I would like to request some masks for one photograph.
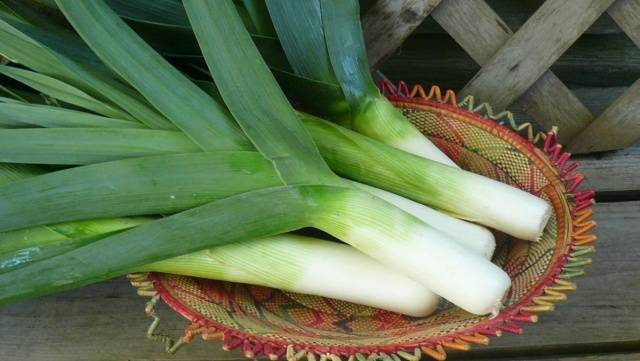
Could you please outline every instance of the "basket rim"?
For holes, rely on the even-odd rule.
[[[446,354],[445,349],[468,350],[471,344],[487,345],[490,337],[499,336],[504,332],[519,334],[523,333],[522,324],[537,322],[537,313],[554,311],[554,303],[566,300],[565,292],[576,289],[575,284],[567,280],[583,273],[582,269],[591,259],[580,257],[595,250],[591,244],[598,238],[588,232],[596,225],[591,219],[594,192],[588,189],[577,190],[585,177],[576,170],[578,162],[569,163],[570,154],[562,151],[562,146],[557,143],[555,131],[533,135],[530,123],[516,124],[507,112],[494,116],[490,106],[484,103],[475,108],[472,96],[457,104],[454,91],[448,90],[443,98],[440,87],[432,86],[428,95],[420,85],[415,85],[410,91],[405,82],[399,82],[396,88],[388,80],[381,83],[381,92],[395,105],[417,106],[421,105],[459,115],[459,120],[466,121],[498,135],[516,147],[526,147],[528,152],[537,155],[533,162],[539,162],[543,169],[554,170],[554,178],[560,187],[553,188],[563,190],[559,196],[565,199],[567,224],[573,228],[565,230],[569,240],[564,251],[556,249],[555,261],[536,282],[534,286],[516,303],[504,309],[495,318],[487,318],[466,329],[446,335],[426,339],[410,345],[381,345],[330,347],[290,343],[231,329],[214,321],[200,316],[177,300],[162,283],[158,274],[133,275],[135,283],[144,285],[143,295],[152,296],[153,305],[160,298],[173,309],[191,322],[182,338],[171,345],[167,344],[167,350],[176,349],[197,335],[202,335],[206,339],[221,339],[225,350],[241,348],[245,356],[252,358],[262,353],[274,361],[284,356],[291,361],[297,361],[308,353],[333,358],[343,356],[353,357],[357,354],[394,354],[408,360],[415,361],[424,353],[436,359],[445,360]],[[502,117],[509,118],[511,130],[498,121]],[[148,306],[146,312],[156,318],[153,308]],[[518,132],[525,130],[528,134],[528,139],[523,138]],[[486,110],[487,116],[478,113],[479,108]],[[542,141],[542,149],[537,148],[535,144]],[[166,337],[160,336],[166,344]],[[568,206],[569,202],[573,202],[573,207]]]

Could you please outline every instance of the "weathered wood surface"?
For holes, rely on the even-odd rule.
[[[365,39],[367,46],[368,59],[370,67],[375,67],[379,62],[398,48],[402,43],[423,21],[426,17],[442,0],[379,0],[368,8],[365,15],[362,20],[362,25]]]
[[[592,122],[582,131],[581,131],[569,145],[568,150],[577,153],[585,153],[601,151],[626,147],[636,142],[640,137],[640,78],[617,99],[596,119]]]
[[[640,79],[638,79],[627,91],[608,107],[603,114],[592,122],[573,139],[569,146],[570,151],[583,153],[623,148],[633,143],[640,138]],[[640,48],[640,0],[618,0],[608,11],[614,20],[625,32],[636,45]],[[599,136],[606,133],[606,136]]]
[[[607,11],[608,13],[619,27],[630,37],[637,47],[640,47],[640,1],[636,0],[617,0]]]
[[[537,357],[533,358],[529,357],[522,358],[518,358],[517,361],[619,361],[623,360],[628,361],[635,361],[640,360],[640,353],[622,353],[610,352],[612,353],[607,353],[591,355],[571,356],[567,356]],[[491,359],[494,361],[515,361],[510,358]]]
[[[602,203],[596,209],[599,225],[598,251],[594,256],[594,264],[587,269],[587,276],[578,279],[578,290],[570,294],[567,302],[559,305],[554,313],[541,316],[538,324],[527,326],[523,336],[506,335],[493,341],[489,348],[476,348],[470,353],[450,355],[455,359],[498,358],[503,356],[509,360],[514,355],[527,355],[531,361],[557,352],[572,353],[589,353],[608,352],[612,349],[629,352],[631,347],[640,346],[640,273],[637,260],[640,256],[639,238],[640,230],[640,202]],[[220,344],[196,340],[173,356],[166,355],[161,344],[146,340],[144,336],[149,321],[143,313],[144,299],[139,298],[123,278],[55,296],[46,297],[0,308],[0,359],[4,361],[32,360],[45,361],[167,360],[184,361],[225,360],[240,359],[240,354],[220,351]],[[186,322],[163,307],[161,313],[164,317],[160,327],[163,332],[178,336]],[[551,360],[575,361],[582,358],[557,358]]]
[[[451,0],[444,3],[434,12],[433,16],[479,65],[486,66],[512,36],[512,32],[499,16],[485,3],[480,1]],[[550,70],[546,70],[541,76],[518,101],[518,106],[545,128],[549,128],[554,125],[561,125],[564,130],[559,136],[559,140],[570,139],[577,131],[587,125],[593,118],[589,111],[557,77]]]
[[[486,0],[486,2],[504,21],[513,31],[518,30],[545,0]],[[605,15],[597,19],[586,31],[587,34],[612,34],[619,33],[622,31],[609,16]],[[416,29],[416,33],[421,34],[443,34],[447,32],[433,19],[429,17]],[[466,0],[470,2],[478,0]]]
[[[602,193],[609,193],[616,192],[622,197],[639,199],[640,189],[640,144],[621,150],[585,156],[575,157],[581,164],[580,171],[586,175],[585,185],[594,189]]]
[[[613,2],[613,0],[547,0],[520,29],[515,35],[511,37],[492,58],[469,82],[459,93],[465,95],[472,94],[484,101],[488,101],[499,109],[505,109],[524,93],[575,41]]]
[[[613,34],[611,35],[582,35],[551,67],[551,71],[571,89],[583,87],[627,87],[640,77],[640,49],[624,34]],[[406,81],[436,83],[455,90],[461,89],[474,75],[480,68],[477,62],[459,45],[448,35],[414,35],[407,39],[397,53],[384,62],[379,69],[392,79],[402,79]]]
[[[634,52],[640,54],[636,45],[640,44],[640,0],[596,1],[546,1],[526,22],[514,37],[508,24],[483,0],[450,0],[440,4],[433,12],[432,18],[456,41],[481,68],[461,90],[458,95],[474,94],[481,101],[488,101],[498,111],[510,106],[523,112],[543,128],[560,125],[559,140],[575,153],[583,153],[621,148],[633,144],[640,136],[640,80],[634,84],[627,83],[638,78],[637,74],[616,75],[615,68],[601,57],[615,58],[617,54],[623,68],[633,64]],[[549,69],[558,59],[567,58],[563,53],[571,46],[570,52],[585,52],[584,44],[589,43],[587,39],[576,41],[589,26],[600,17],[611,20],[625,32],[614,36],[616,51],[611,55],[601,46],[596,46],[590,57],[583,57],[587,61],[571,63],[567,68],[575,73],[573,83],[585,86],[585,74],[601,73],[596,82],[603,86],[630,85],[629,89],[600,116],[595,118],[577,96],[573,94],[555,73],[560,63]],[[469,64],[470,59],[459,51],[455,58],[444,55],[438,48],[455,53],[455,48],[436,45],[427,47],[422,43],[423,56],[415,58],[423,65],[414,66],[403,62],[401,66],[385,65],[384,72],[391,77],[410,81],[413,75],[403,76],[404,69],[431,77],[427,80],[456,89],[460,86],[441,81],[450,72],[453,81],[461,82],[471,76],[455,66],[460,63],[468,73],[475,71],[474,64]],[[440,56],[434,62],[445,66],[441,69],[433,67],[431,53]],[[600,44],[611,44],[607,36],[598,36]],[[405,58],[411,39],[398,58]],[[601,14],[606,10],[610,16]],[[529,6],[530,11],[536,6]]]
[[[637,300],[640,296],[640,267],[634,259],[640,255],[640,247],[636,246],[640,238],[640,202],[599,203],[596,208],[598,242],[592,265],[587,268],[587,276],[577,280],[578,290],[569,295],[569,300],[557,306],[556,311],[547,315],[540,315],[540,323],[525,328],[525,333],[521,336],[506,335],[493,341],[491,347],[485,349],[479,348],[474,352],[476,356],[506,354],[535,355],[536,352],[547,352],[551,354],[559,352],[597,352],[598,348],[615,349],[633,348],[640,349],[640,318],[633,315],[640,310]]]

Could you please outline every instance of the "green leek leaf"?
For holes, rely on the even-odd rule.
[[[243,25],[232,3],[227,2],[184,1],[184,5],[208,66],[225,103],[245,133],[256,147],[265,157],[273,162],[281,178],[286,184],[334,182],[338,180],[321,157],[310,136],[300,121],[264,62]]]
[[[122,119],[129,119],[130,115],[121,110],[102,102],[79,89],[70,85],[45,75],[39,73],[4,65],[0,65],[0,73],[24,84],[38,91],[67,103],[83,108],[111,117]]]
[[[311,217],[308,194],[314,187],[296,186],[283,186],[243,193],[206,204],[135,228],[91,243],[85,246],[4,274],[0,278],[0,304],[74,288],[125,274],[139,266],[217,245],[280,234],[307,226]]]
[[[120,16],[126,19],[130,19],[152,23],[178,26],[189,27],[189,22],[180,0],[138,0],[134,1],[126,0],[106,0],[107,4]]]
[[[141,128],[146,128],[142,124],[135,122],[110,118],[79,111],[46,105],[20,103],[0,103],[0,128],[22,128],[31,127],[62,128],[126,128],[130,129]]]
[[[0,187],[13,182],[21,180],[26,178],[33,177],[47,173],[44,169],[33,165],[21,164],[0,164]]]
[[[191,153],[128,159],[67,169],[8,184],[0,188],[0,231],[15,229],[38,225],[86,219],[117,217],[135,215],[168,214],[180,211],[228,196],[260,188],[282,184],[271,164],[255,151],[238,151],[237,152]]]
[[[0,162],[15,163],[48,164],[73,165],[97,163],[126,158],[131,158],[165,154],[198,152],[200,149],[188,138],[179,132],[156,130],[130,129],[67,128],[49,128],[47,129],[0,129]]]
[[[321,9],[319,0],[298,1],[294,0],[267,0],[267,5],[280,41],[292,67],[297,75],[329,83],[337,83],[329,58],[322,27]]]
[[[241,148],[247,144],[246,138],[230,119],[226,119],[225,110],[159,55],[141,39],[102,1],[86,1],[58,0],[57,4],[74,27],[99,57],[118,74],[140,92],[153,105],[204,150],[219,149],[219,145],[213,146],[212,143],[226,143],[225,149],[231,150]]]
[[[268,11],[264,0],[242,0],[243,7],[248,14],[252,24],[256,30],[257,34],[274,37],[276,34],[274,27],[270,20]],[[303,2],[298,3],[303,5]]]
[[[121,107],[139,121],[154,129],[176,129],[170,122],[151,107],[138,93],[121,83],[111,78],[111,73],[90,50],[77,37],[59,32],[45,32],[32,26],[15,21],[4,19],[7,21],[0,20],[0,52],[17,62],[26,66],[37,72],[50,76],[73,85],[99,99],[108,101]]]
[[[357,0],[319,0],[322,8],[322,24],[331,65],[347,99],[356,113],[363,102],[363,97],[379,97],[380,95],[377,87],[373,81],[369,69],[364,41],[359,19],[359,8]]]

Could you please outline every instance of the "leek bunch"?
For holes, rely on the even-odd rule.
[[[406,144],[428,143],[374,88],[362,57],[363,44],[336,50],[336,43],[361,39],[355,1],[321,1],[321,22],[304,28],[323,37],[331,69],[349,107],[342,122],[358,132],[293,109],[247,28],[249,24],[263,32],[273,31],[263,11],[242,11],[231,1],[185,0],[173,10],[194,33],[212,79],[192,80],[158,53],[113,11],[123,2],[55,0],[71,27],[21,4],[0,9],[0,53],[11,63],[0,67],[0,72],[8,79],[0,107],[0,213],[0,304],[74,288],[136,271],[168,272],[276,287],[288,290],[339,298],[417,316],[433,311],[439,295],[475,314],[496,313],[510,284],[509,276],[488,260],[496,244],[488,230],[452,217],[475,221],[524,239],[537,240],[551,212],[543,200],[493,180],[428,159],[435,157]],[[283,3],[267,1],[279,37],[285,27],[294,32],[299,24],[289,23]],[[306,227],[318,228],[350,246],[302,237],[291,233]],[[391,302],[380,292],[374,297],[375,288],[408,296],[404,302]],[[356,59],[354,69],[339,68],[340,59]],[[313,265],[319,258],[332,269],[317,273]],[[289,62],[294,65],[291,47],[283,43]],[[292,80],[305,74],[296,64]],[[323,114],[337,114],[337,102]],[[336,30],[345,25],[345,35]]]
[[[325,109],[328,116],[353,129],[372,138],[408,152],[452,166],[456,166],[449,158],[425,137],[385,98],[381,95],[370,74],[359,17],[358,3],[354,1],[311,0],[301,3],[294,0],[266,0],[268,9],[284,51],[295,74],[316,81],[337,86],[341,89],[342,97],[338,97]],[[342,103],[347,103],[347,111],[343,109]]]

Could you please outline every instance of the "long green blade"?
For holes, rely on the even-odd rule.
[[[357,0],[319,0],[322,8],[322,24],[329,56],[335,74],[349,103],[356,113],[363,102],[363,97],[379,97],[379,92],[371,76],[368,64],[363,36],[359,20],[359,6]]]
[[[296,74],[313,79],[330,83],[337,83],[329,58],[322,27],[321,9],[319,0],[298,1],[294,0],[266,0],[269,12],[281,43],[289,61]]]
[[[322,159],[310,136],[296,115],[257,50],[231,2],[189,1],[183,3],[210,70],[227,106],[250,140],[265,157],[273,162],[283,181],[288,184],[335,182],[336,178]]]
[[[59,128],[58,128],[46,129],[0,129],[0,162],[13,163],[48,164],[73,165],[90,164],[115,160],[165,154],[199,152],[200,150],[191,140],[179,132],[156,130],[130,129]]]
[[[154,218],[146,217],[131,217],[127,218],[114,218],[64,223],[47,226],[40,226],[8,232],[0,233],[0,274],[28,265],[32,263],[59,255],[100,239],[154,220]]]
[[[252,23],[258,34],[268,36],[275,36],[276,34],[274,27],[270,20],[268,10],[264,0],[242,0],[243,7],[246,11],[250,18]]]
[[[3,4],[10,9],[11,15],[19,18],[30,23],[36,24],[44,30],[49,30],[57,28],[62,24],[64,24],[64,19],[51,11],[51,3],[43,0],[2,0]]]
[[[317,114],[323,114],[330,115],[335,119],[347,121],[350,116],[350,111],[349,104],[344,100],[344,96],[339,85],[328,83],[299,76],[287,71],[272,67],[271,71],[291,103],[303,110]],[[224,102],[214,83],[210,81],[200,80],[194,82],[201,88],[220,103]],[[211,76],[208,71],[198,66],[194,65],[195,68],[208,76]]]
[[[201,58],[201,53],[194,35],[188,23],[179,26],[173,25],[176,21],[163,20],[162,16],[168,16],[173,19],[178,19],[168,15],[175,10],[171,1],[156,2],[147,0],[131,2],[127,1],[108,2],[118,14],[128,20],[133,29],[158,51],[166,56],[187,56]],[[293,74],[287,59],[278,39],[271,36],[252,34],[252,38],[260,53],[274,73],[278,81],[288,97],[306,109],[312,110],[318,114],[328,114],[334,119],[342,120],[348,116],[343,110],[346,105],[342,92],[338,84],[325,83]],[[68,56],[68,61],[91,63],[93,68],[100,61],[82,42],[69,36],[62,38],[62,34],[40,31],[35,27],[13,21],[12,26],[20,31],[30,39],[38,42],[59,57]],[[136,114],[136,107],[130,107],[126,102],[118,101],[117,95],[97,84],[96,88],[116,104],[120,106],[142,122],[155,129],[170,129],[174,126],[167,123],[166,119],[157,114],[163,120],[155,121],[153,115]],[[31,63],[49,55],[45,50],[38,53],[27,52],[22,58],[12,54],[13,59],[42,73],[56,77],[47,71],[63,68],[64,64],[48,66],[44,61],[44,69],[34,67]],[[0,42],[0,50],[12,43]],[[80,87],[78,83],[62,77],[70,83]],[[17,49],[25,49],[24,44],[18,44]],[[183,9],[182,15],[186,22],[186,14]],[[148,12],[146,8],[157,9]],[[87,92],[92,89],[81,88]],[[335,114],[329,111],[337,109]]]
[[[35,126],[39,127],[54,128],[129,128],[146,128],[142,124],[135,122],[110,118],[73,110],[50,106],[29,104],[13,103],[0,103],[0,128],[22,128]]]
[[[0,52],[14,61],[32,69],[38,72],[68,83],[101,100],[107,101],[120,107],[137,120],[155,129],[177,129],[170,122],[151,107],[136,91],[112,78],[112,74],[78,38],[72,35],[49,31],[45,32],[31,25],[5,19],[6,21],[0,20]]]
[[[0,300],[2,304],[77,287],[125,274],[138,266],[196,251],[212,246],[250,239],[265,237],[298,229],[308,225],[310,208],[307,187],[285,186],[244,193],[217,201],[96,241],[85,246],[7,273],[0,276]]]
[[[33,165],[21,164],[0,164],[0,187],[13,182],[21,180],[27,178],[32,177],[46,173],[44,169]]]
[[[40,226],[0,233],[0,273],[16,268],[25,266],[29,263],[48,258],[76,248],[93,240],[99,235],[103,237],[114,232],[129,229],[152,220],[154,218],[142,217],[102,219],[62,223],[45,226]],[[0,185],[2,185],[43,174],[45,170],[35,166],[17,164],[0,164]]]
[[[359,6],[357,0],[321,0],[322,16],[324,32],[331,63],[347,101],[351,104],[352,117],[350,127],[363,134],[408,152],[452,166],[456,167],[455,163],[433,144],[417,129],[385,98],[381,95],[374,82],[370,73],[362,31],[359,19]]]
[[[246,138],[230,119],[226,119],[225,110],[159,55],[143,41],[102,1],[86,1],[58,0],[57,4],[70,22],[93,50],[104,62],[142,94],[153,105],[204,150],[219,149],[218,143],[226,144],[225,148],[231,150],[241,148],[247,144]]]
[[[0,65],[0,73],[33,88],[38,91],[67,103],[75,105],[95,112],[107,116],[122,119],[127,119],[131,117],[123,111],[94,98],[88,94],[77,88],[48,76],[39,73],[4,65]]]
[[[293,74],[283,50],[277,38],[270,36],[252,34],[252,38],[260,53],[274,73],[279,83],[291,101],[295,101],[301,106],[320,114],[328,114],[335,118],[346,118],[344,96],[338,84],[325,83]],[[201,53],[189,24],[181,26],[168,26],[174,22],[162,23],[162,11],[168,10],[173,6],[170,1],[157,3],[145,0],[132,2],[117,1],[119,7],[113,8],[119,15],[129,19],[130,26],[158,51],[166,56],[181,54],[201,58]],[[80,40],[67,37],[63,38],[56,34],[42,32],[30,25],[12,22],[13,29],[19,29],[27,39],[37,42],[58,57],[64,57],[60,54],[69,55],[66,61],[71,61],[72,66],[63,61],[49,67],[48,62],[38,61],[48,56],[47,51],[40,50],[38,46],[32,45],[35,51],[25,52],[22,57],[14,52],[25,48],[25,42],[17,44],[16,49],[9,52],[11,58],[39,72],[65,80],[74,85],[81,86],[63,74],[53,75],[50,71],[67,67],[73,70],[72,65],[80,61],[92,63],[100,62]],[[112,94],[114,91],[96,84],[95,88],[116,104],[120,106],[142,122],[155,129],[170,129],[174,127],[158,114],[155,114],[163,120],[158,120],[151,114],[139,114],[135,106],[129,106],[126,100],[136,101],[126,97],[119,101],[118,94]],[[12,42],[0,42],[0,50],[9,46]],[[179,53],[185,46],[194,50],[184,53]],[[39,67],[31,62],[38,62],[44,66]],[[157,9],[149,12],[144,11],[148,8]],[[115,2],[109,2],[111,6],[115,6]],[[81,88],[87,92],[92,89]],[[185,22],[187,14],[183,12]],[[142,110],[149,110],[146,106]]]
[[[28,61],[33,65],[37,59],[29,59],[27,55],[34,54],[38,54],[50,60],[54,60],[62,55],[77,62],[96,68],[105,73],[109,73],[108,69],[104,66],[100,60],[82,41],[76,34],[65,28],[59,27],[52,29],[44,29],[38,24],[30,24],[5,15],[0,13],[0,18],[2,18],[2,31],[7,35],[13,35],[15,38],[6,38],[16,43],[8,45],[4,48],[20,56],[19,50],[15,47],[23,45],[27,42],[32,42],[35,47],[30,47],[28,52],[22,53],[22,55],[15,59],[21,62]],[[36,69],[39,71],[47,72],[49,76],[56,73],[65,74],[62,66],[56,69]],[[46,53],[52,50],[56,53]]]
[[[52,76],[65,74],[60,66],[51,66],[54,65],[60,65],[54,57],[41,49],[37,43],[4,20],[0,18],[0,54],[14,62],[22,64],[36,71],[41,72],[45,69],[48,69],[50,75]],[[30,25],[20,23],[16,20],[11,21],[11,22],[25,26]]]
[[[337,85],[299,76],[285,71],[280,71],[276,69],[273,73],[285,93],[292,103],[298,108],[319,115],[325,115],[345,126],[349,123],[350,117],[350,106],[345,100],[341,88]]]
[[[106,0],[107,4],[121,17],[145,22],[186,27],[189,27],[189,22],[180,0],[138,0],[134,1],[126,0]]]
[[[0,252],[0,275],[29,265],[36,262],[67,252],[92,242],[105,236],[104,234],[97,236],[92,236],[73,239],[66,238],[58,239],[47,239],[46,242],[40,242],[35,245],[23,247],[21,244],[18,249],[5,252]]]
[[[195,153],[137,158],[96,164],[64,170],[8,184],[0,188],[0,231],[15,229],[38,225],[86,219],[117,217],[133,215],[168,214],[180,211],[228,196],[264,187],[282,185],[270,162],[254,151],[236,152]]]

